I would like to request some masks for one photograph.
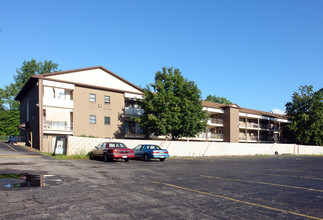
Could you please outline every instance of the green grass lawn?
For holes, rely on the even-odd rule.
[[[54,155],[53,153],[39,152],[42,154],[46,156],[52,157],[52,158],[64,160],[77,159],[89,159],[89,155],[88,154],[84,155],[70,155],[58,154]]]

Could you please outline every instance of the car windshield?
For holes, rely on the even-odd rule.
[[[122,143],[109,143],[109,148],[128,148]]]

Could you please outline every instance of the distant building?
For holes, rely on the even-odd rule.
[[[42,151],[53,152],[57,137],[66,136],[90,136],[104,138],[146,138],[144,131],[131,119],[135,116],[140,116],[143,112],[136,103],[136,98],[142,98],[143,93],[142,89],[138,87],[103,67],[102,66],[87,68],[35,75],[30,78],[19,93],[16,98],[20,103],[21,134],[26,137],[27,143]],[[203,101],[202,104],[210,117],[204,132],[189,140],[210,141],[239,142],[280,142],[282,125],[288,122],[288,118],[280,115],[242,108],[236,105],[224,105]]]
[[[282,137],[281,130],[284,125],[288,123],[288,118],[287,116],[239,107],[238,105],[234,104],[227,105],[203,101],[202,104],[209,117],[206,128],[205,133],[199,134],[198,139],[206,139],[209,141],[220,141],[237,143],[270,142],[268,143],[279,142],[283,142]]]

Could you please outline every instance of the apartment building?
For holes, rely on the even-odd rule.
[[[197,140],[220,141],[238,143],[257,143],[261,142],[264,143],[283,142],[281,131],[283,126],[288,123],[289,118],[286,115],[282,115],[239,107],[239,106],[235,104],[227,105],[203,101],[202,104],[209,117],[205,131],[205,132],[198,135]]]
[[[15,99],[20,101],[20,110],[21,129],[22,135],[26,136],[26,143],[42,151],[53,152],[57,137],[80,136],[88,136],[104,138],[144,138],[145,136],[142,129],[131,118],[139,115],[143,112],[136,104],[135,100],[142,97],[142,89],[134,85],[121,77],[102,67],[95,67],[35,75],[30,78]]]
[[[103,138],[137,138],[142,139],[146,138],[145,132],[133,121],[133,117],[139,117],[143,112],[137,104],[136,100],[142,98],[143,93],[142,89],[124,79],[101,66],[88,68],[35,75],[30,78],[15,99],[20,101],[20,108],[21,132],[26,138],[26,142],[33,147],[46,152],[53,152],[57,139],[70,136],[88,136]],[[203,141],[244,142],[281,142],[281,127],[288,122],[288,118],[284,116],[250,109],[242,108],[235,104],[225,105],[203,101],[202,104],[209,117],[205,131],[190,140]],[[163,138],[151,136],[150,138]]]

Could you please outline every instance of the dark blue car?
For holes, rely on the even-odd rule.
[[[134,148],[135,156],[135,158],[142,158],[146,161],[150,159],[159,159],[160,161],[164,161],[165,159],[169,157],[168,150],[162,149],[157,145],[145,144],[141,144],[143,145],[138,145],[138,146]]]

